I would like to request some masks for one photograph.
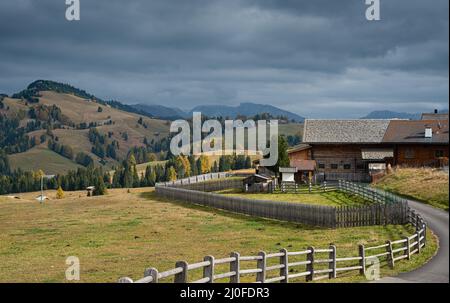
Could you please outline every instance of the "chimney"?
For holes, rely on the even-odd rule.
[[[433,134],[431,126],[427,125],[425,127],[425,138],[432,138]]]

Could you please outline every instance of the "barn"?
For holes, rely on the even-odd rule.
[[[295,167],[299,161],[312,160],[316,162],[315,175],[315,181],[321,181],[346,180],[362,182],[370,182],[372,174],[382,171],[389,165],[432,166],[448,165],[449,142],[448,115],[438,114],[422,114],[423,120],[372,120],[368,119],[346,120],[331,120],[309,119],[305,120],[303,134],[303,143],[288,151],[291,167]]]

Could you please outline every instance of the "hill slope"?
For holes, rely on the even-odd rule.
[[[55,166],[52,158],[57,159],[59,155],[47,149],[47,141],[42,142],[40,137],[47,133],[47,125],[52,124],[52,135],[58,144],[69,146],[75,154],[82,152],[90,156],[97,165],[104,165],[111,167],[117,164],[121,159],[125,158],[131,147],[138,146],[144,146],[144,138],[149,142],[168,136],[170,121],[155,119],[139,114],[135,108],[133,113],[119,109],[128,107],[117,102],[106,102],[78,89],[54,82],[45,82],[45,85],[38,81],[29,85],[27,89],[12,96],[17,98],[3,97],[3,106],[0,110],[0,115],[9,119],[19,120],[19,127],[26,127],[31,123],[38,125],[27,131],[26,135],[36,142],[36,147],[23,153],[10,156],[14,164],[12,168],[21,168],[27,170],[33,168],[32,162],[38,163],[41,168],[51,168],[52,173],[63,172],[78,167],[77,163],[66,158],[60,164]],[[104,157],[103,160],[92,152],[93,145],[88,136],[90,126],[96,127],[99,133],[104,136],[109,143],[115,141],[117,142],[116,158]],[[56,90],[39,90],[43,87]],[[50,140],[47,135],[46,140]]]
[[[14,129],[22,128],[21,141],[10,138],[5,142],[0,141],[0,148],[7,148],[6,152],[10,154],[13,169],[34,170],[38,168],[48,173],[63,173],[70,169],[74,169],[80,166],[76,163],[76,156],[81,153],[92,159],[95,165],[101,165],[110,169],[126,158],[128,151],[134,147],[144,147],[149,144],[154,144],[160,148],[159,142],[168,137],[170,128],[170,121],[152,118],[158,115],[179,118],[183,115],[188,115],[180,110],[161,106],[150,106],[142,105],[138,108],[115,101],[104,101],[85,91],[69,85],[51,81],[39,80],[32,83],[24,90],[10,97],[3,95],[0,110],[0,118],[6,117],[9,128],[5,129],[6,134],[11,134]],[[192,110],[199,110],[210,116],[229,116],[233,118],[237,115],[251,116],[262,113],[269,113],[273,116],[285,116],[291,119],[300,120],[304,118],[269,105],[264,105],[245,103],[237,107],[215,106],[198,107]],[[288,135],[301,135],[302,124],[298,123],[280,124],[280,133]],[[94,127],[102,138],[93,138],[91,132]],[[114,145],[114,156],[107,153],[110,144]],[[70,156],[63,157],[63,147],[68,147]],[[99,152],[97,148],[99,140],[107,143],[101,142],[103,151]],[[153,113],[140,114],[144,109]],[[77,161],[85,165],[89,162]]]
[[[448,211],[449,207],[449,177],[448,173],[437,169],[425,168],[398,168],[394,173],[387,175],[375,184],[376,187],[420,201]]]
[[[75,170],[81,166],[66,158],[50,150],[45,146],[37,146],[25,152],[11,155],[10,154],[9,159],[11,164],[11,168],[15,170],[19,168],[25,171],[34,171],[43,170],[45,174],[49,174],[49,175],[68,172],[70,170]]]

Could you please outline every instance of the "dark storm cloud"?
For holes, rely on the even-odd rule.
[[[139,102],[158,103],[188,108],[201,104],[235,104],[248,101],[273,104],[307,116],[335,117],[340,116],[357,117],[373,109],[416,111],[445,107],[448,100],[448,0],[398,0],[381,0],[381,22],[367,22],[364,16],[365,6],[363,0],[328,1],[320,0],[260,0],[189,0],[177,1],[171,0],[147,1],[81,0],[81,22],[67,22],[64,17],[65,0],[8,0],[0,2],[0,91],[11,93],[20,89],[33,80],[43,78],[72,83],[102,97],[119,99],[125,102]]]

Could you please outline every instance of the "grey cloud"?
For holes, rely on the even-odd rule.
[[[38,77],[69,82],[104,98],[120,99],[124,102],[138,102],[159,103],[187,108],[202,104],[235,104],[248,101],[273,104],[307,116],[361,116],[369,110],[389,108],[407,111],[424,110],[436,107],[445,107],[448,99],[448,62],[448,0],[425,1],[415,0],[382,1],[382,22],[367,22],[364,18],[364,0],[329,1],[267,0],[179,0],[125,1],[113,0],[81,0],[81,22],[67,22],[64,18],[64,0],[9,0],[0,2],[0,91],[13,93]]]

